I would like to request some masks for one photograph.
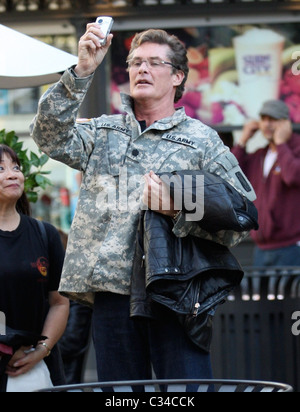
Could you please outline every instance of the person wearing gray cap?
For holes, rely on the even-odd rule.
[[[239,143],[231,150],[239,161],[241,167],[251,182],[257,194],[256,206],[258,210],[260,230],[252,233],[252,237],[257,246],[255,251],[254,266],[300,266],[300,215],[299,211],[300,197],[300,136],[293,132],[289,112],[289,108],[284,102],[277,100],[272,100],[264,103],[260,113],[260,121],[251,121],[245,125]],[[247,143],[251,140],[259,129],[268,143],[267,147],[250,154],[246,150]]]

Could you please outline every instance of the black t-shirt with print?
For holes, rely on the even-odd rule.
[[[40,334],[42,331],[45,319],[49,308],[48,303],[48,295],[50,291],[57,291],[59,286],[64,257],[64,250],[61,242],[59,232],[51,225],[45,222],[45,227],[48,240],[48,249],[43,238],[38,223],[32,218],[22,215],[20,225],[16,230],[11,232],[0,231],[0,310],[5,314],[7,326],[17,330],[24,330]]]

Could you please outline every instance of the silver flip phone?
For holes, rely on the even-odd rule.
[[[101,46],[105,46],[107,41],[107,38],[111,31],[114,21],[112,17],[105,16],[101,16],[97,18],[96,23],[98,23],[101,27],[101,29],[103,33],[105,36],[105,38],[100,40],[100,42]]]

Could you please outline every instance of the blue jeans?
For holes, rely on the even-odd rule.
[[[210,355],[204,352],[191,342],[180,325],[175,314],[163,307],[158,305],[160,313],[158,320],[132,320],[129,316],[130,297],[109,293],[97,293],[95,301],[93,316],[93,333],[97,362],[98,380],[103,381],[146,380],[152,379],[152,365],[157,379],[212,379]]]
[[[254,267],[277,266],[300,266],[300,246],[296,245],[291,245],[293,246],[272,250],[263,250],[257,247],[254,254]]]

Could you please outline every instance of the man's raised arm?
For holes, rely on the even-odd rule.
[[[47,154],[52,158],[79,170],[84,170],[86,166],[89,156],[93,149],[95,135],[92,121],[89,128],[76,125],[77,114],[83,100],[91,84],[95,70],[101,64],[107,53],[111,44],[113,36],[109,35],[107,41],[106,46],[102,47],[99,40],[104,37],[97,23],[87,24],[87,31],[82,37],[79,42],[78,55],[78,63],[76,67],[67,70],[63,75],[60,81],[49,89],[42,97],[39,103],[38,112],[30,127],[31,135],[41,150]]]

